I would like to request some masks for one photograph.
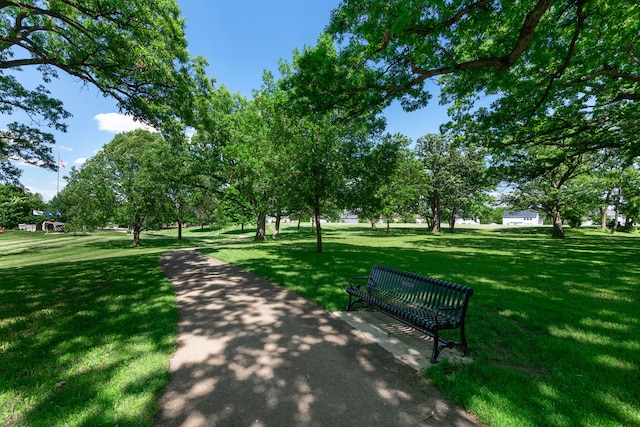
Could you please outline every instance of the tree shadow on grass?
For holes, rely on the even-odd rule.
[[[374,245],[350,244],[348,239],[363,230],[345,233],[337,231],[324,253],[314,253],[309,242],[301,238],[292,238],[277,245],[262,245],[264,254],[250,259],[239,257],[239,265],[273,282],[281,284],[331,310],[344,308],[347,298],[344,289],[352,275],[366,275],[374,263],[432,276],[470,286],[474,289],[467,317],[467,337],[475,362],[449,369],[436,366],[430,376],[459,403],[471,407],[478,398],[486,405],[501,408],[504,419],[513,424],[527,419],[532,425],[547,425],[608,423],[627,425],[636,423],[640,414],[640,342],[636,333],[640,318],[638,310],[640,265],[637,261],[637,237],[579,236],[567,239],[552,239],[545,235],[513,234],[453,236],[411,234],[412,240],[394,247]],[[245,243],[226,247],[202,250],[210,256],[244,250]]]
[[[172,364],[172,378],[164,395],[155,426],[194,425],[296,425],[415,426],[430,418],[439,419],[434,425],[473,426],[468,415],[443,401],[439,393],[418,379],[412,370],[398,362],[381,348],[357,336],[347,325],[312,303],[283,288],[272,284],[248,272],[223,263],[217,263],[191,251],[181,251],[163,255],[161,263],[176,288],[180,310],[182,340]],[[354,415],[353,403],[359,407]]]
[[[154,413],[155,400],[167,380],[166,365],[175,347],[175,325],[177,318],[172,288],[157,266],[157,255],[130,255],[106,260],[67,263],[61,262],[2,270],[3,285],[0,291],[0,343],[0,393],[3,406],[0,425],[63,425],[70,422],[79,425],[147,425]]]
[[[131,235],[128,239],[104,240],[95,240],[85,243],[85,246],[92,248],[105,250],[132,249],[134,252],[136,249],[149,250],[158,249],[159,251],[174,250],[185,248],[204,246],[216,241],[220,241],[228,238],[224,236],[203,238],[187,236],[180,239],[176,237],[169,237],[161,235],[156,235],[144,234],[138,247],[132,247],[133,240]]]
[[[244,229],[228,229],[216,227],[191,227],[184,230],[194,234],[208,234],[217,233],[234,236],[249,234],[255,234],[255,229],[246,228]]]

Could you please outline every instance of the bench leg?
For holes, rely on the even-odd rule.
[[[464,356],[468,356],[469,355],[469,351],[466,339],[465,331],[465,327],[464,322],[460,328],[461,344]]]
[[[350,311],[351,308],[354,303],[358,301],[356,301],[352,302],[352,296],[351,294],[347,294],[349,295],[349,300],[346,309],[346,311]]]
[[[433,332],[432,336],[434,340],[433,350],[431,356],[430,363],[434,364],[437,363],[437,358],[439,354],[440,351],[439,346],[439,337],[438,332],[437,330]]]
[[[461,345],[464,357],[469,355],[469,350],[467,345],[466,338],[463,325],[460,329],[461,329],[461,342],[459,343],[452,341],[442,341],[442,345],[440,342],[439,335],[437,330],[431,332],[431,336],[433,337],[434,341],[434,345],[431,358],[431,363],[437,363],[437,358],[440,352],[445,348],[453,348]]]

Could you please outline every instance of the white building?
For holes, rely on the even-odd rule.
[[[523,210],[519,211],[511,210],[505,210],[502,217],[502,225],[525,225],[529,226],[536,225],[543,225],[543,219],[539,215],[537,211],[531,210]]]
[[[18,226],[20,231],[26,231],[33,232],[37,231],[42,230],[42,225],[40,224],[19,224]]]

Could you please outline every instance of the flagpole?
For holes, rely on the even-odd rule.
[[[58,214],[59,210],[59,200],[58,196],[59,190],[59,183],[60,167],[61,163],[60,162],[60,153],[58,153],[57,175],[56,197],[56,215]]]

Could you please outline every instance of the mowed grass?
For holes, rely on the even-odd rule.
[[[467,318],[467,334],[473,362],[460,365],[441,362],[425,374],[453,402],[462,405],[489,426],[623,426],[640,425],[640,235],[620,233],[613,235],[591,230],[569,230],[567,239],[552,239],[547,228],[460,229],[455,233],[431,234],[421,227],[394,227],[390,237],[382,230],[375,232],[364,226],[326,225],[324,229],[324,253],[315,253],[315,235],[308,229],[285,228],[279,240],[262,243],[248,241],[202,250],[211,256],[232,263],[295,291],[329,310],[343,310],[347,300],[344,290],[351,276],[367,274],[373,264],[389,266],[461,283],[474,289]]]
[[[159,268],[158,260],[161,253],[172,248],[205,244],[222,238],[215,233],[178,242],[174,237],[144,236],[142,248],[131,248],[131,235],[112,232],[94,233],[90,235],[50,234],[9,231],[0,235],[0,426],[149,426],[156,412],[159,395],[169,378],[168,363],[176,347],[177,308],[172,287]]]
[[[247,269],[291,289],[330,310],[343,310],[346,300],[345,288],[351,275],[367,274],[372,264],[385,265],[446,279],[473,287],[475,291],[470,303],[467,332],[473,362],[455,366],[443,360],[425,374],[441,389],[450,401],[464,406],[489,426],[640,426],[640,310],[638,306],[640,267],[640,234],[608,234],[586,230],[568,230],[568,239],[552,240],[548,229],[460,229],[455,233],[431,234],[419,226],[394,226],[390,235],[358,225],[324,225],[324,253],[315,253],[315,236],[307,226],[284,228],[280,240],[258,243],[251,240],[200,249],[205,253]],[[8,232],[0,235],[0,425],[56,426],[151,425],[162,388],[168,381],[167,366],[175,347],[177,316],[172,288],[157,266],[160,253],[182,247],[203,246],[241,234],[196,228],[185,230],[185,239],[177,242],[175,229],[143,236],[143,248],[130,248],[131,236],[117,233],[82,235]]]

